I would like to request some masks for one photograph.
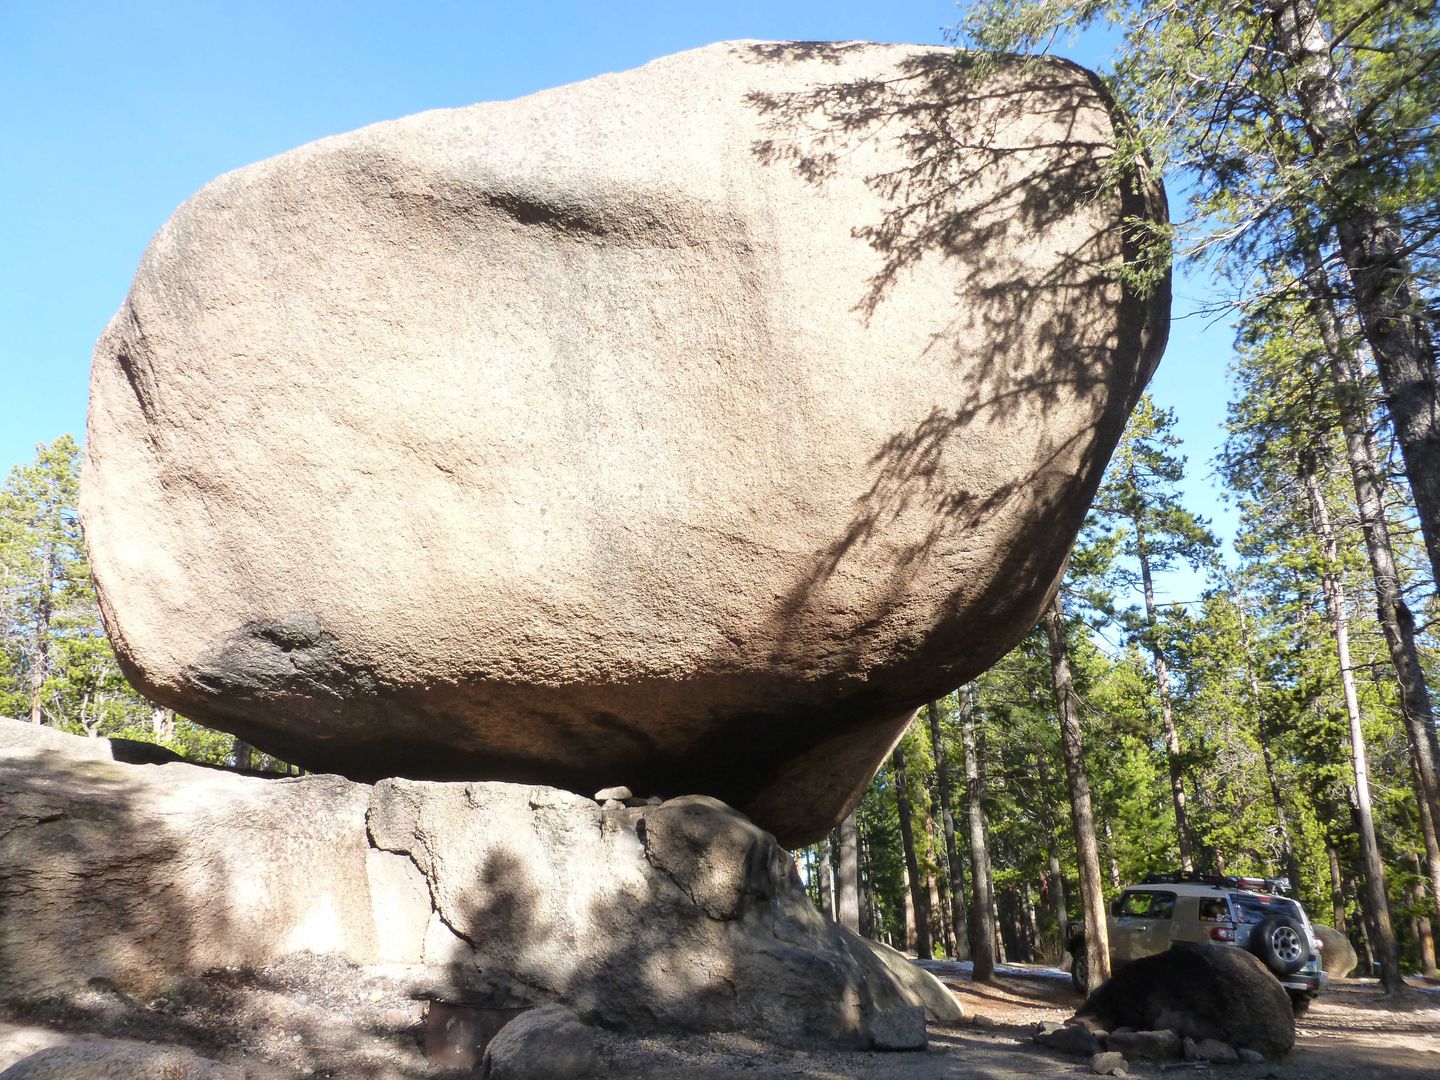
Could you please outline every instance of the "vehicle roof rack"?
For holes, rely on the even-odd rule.
[[[1288,893],[1292,887],[1288,877],[1272,878],[1214,875],[1182,870],[1166,873],[1151,873],[1143,879],[1142,884],[1175,884],[1184,883],[1205,884],[1218,889],[1233,888],[1276,894]]]

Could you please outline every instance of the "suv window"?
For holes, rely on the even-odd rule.
[[[1241,893],[1231,893],[1230,897],[1237,922],[1251,924],[1257,923],[1274,914],[1281,914],[1289,916],[1299,922],[1303,921],[1303,914],[1299,904],[1292,900],[1280,897]]]
[[[1168,919],[1172,917],[1177,894],[1166,892],[1135,891],[1123,894],[1119,913],[1121,917],[1144,917],[1158,919]]]

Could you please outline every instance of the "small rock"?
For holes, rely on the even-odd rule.
[[[603,803],[613,800],[622,801],[632,797],[632,791],[627,787],[622,785],[604,788],[596,792],[594,796],[595,801]]]
[[[626,808],[622,801],[616,799],[607,799],[602,804],[602,809],[608,811],[612,811]]]
[[[874,1048],[880,1050],[924,1050],[928,1044],[924,1006],[918,1005],[903,1005],[877,1012],[871,1026],[871,1032]]]
[[[1048,1030],[1043,1030],[1034,1035],[1034,1041],[1039,1045],[1064,1053],[1089,1057],[1101,1052],[1101,1046],[1092,1033],[1084,1027],[1076,1025],[1060,1025]],[[1048,1026],[1048,1022],[1041,1027]]]
[[[996,1020],[984,1014],[975,1014],[971,1019],[971,1025],[978,1028],[989,1029],[994,1029],[999,1026]]]
[[[1263,1054],[1250,1048],[1243,1047],[1237,1049],[1237,1055],[1240,1062],[1248,1064],[1261,1064],[1266,1060]]]
[[[1187,1036],[1182,1039],[1182,1056],[1184,1060],[1189,1061],[1199,1060],[1199,1056],[1195,1040]]]
[[[1061,1029],[1065,1025],[1052,1021],[1042,1021],[1037,1024],[1034,1034],[1037,1036],[1050,1034]]]
[[[1099,1075],[1124,1075],[1128,1064],[1126,1059],[1121,1053],[1111,1051],[1096,1054],[1092,1056],[1091,1063],[1092,1072]]]
[[[1128,1057],[1154,1061],[1165,1061],[1178,1058],[1181,1054],[1182,1044],[1178,1033],[1170,1029],[1163,1029],[1158,1031],[1112,1032],[1107,1041],[1107,1045],[1110,1050],[1122,1052]]]
[[[650,805],[649,801],[646,799],[632,797],[628,797],[623,800],[625,807],[634,808],[644,807]]]
[[[532,1010],[506,1024],[490,1041],[484,1053],[482,1073],[489,1080],[584,1080],[597,1074],[597,1060],[594,1032],[561,1005],[546,1005]]]
[[[1216,1064],[1232,1064],[1239,1061],[1239,1056],[1234,1048],[1227,1043],[1214,1038],[1208,1038],[1199,1041],[1196,1045],[1196,1051],[1200,1059]]]
[[[645,800],[646,805],[655,806],[662,805],[663,799],[658,796],[651,796]]]

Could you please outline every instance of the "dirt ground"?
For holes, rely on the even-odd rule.
[[[102,986],[62,1005],[41,1001],[0,1009],[0,1071],[43,1045],[95,1036],[177,1044],[243,1069],[248,1080],[324,1077],[364,1080],[461,1077],[475,1074],[428,1063],[419,1050],[424,1006],[407,996],[405,970],[357,969],[329,957],[303,957],[263,972],[221,971],[168,986],[165,995],[143,1003]],[[899,1080],[994,1080],[1091,1075],[1087,1062],[1040,1050],[1029,1039],[1036,1022],[1068,1018],[1081,1001],[1065,976],[1049,968],[1003,967],[993,985],[975,984],[960,965],[929,965],[963,1003],[970,1021],[957,1028],[930,1027],[930,1049],[916,1053],[851,1053],[773,1049],[740,1036],[627,1038],[599,1034],[598,1049],[606,1076],[638,1080],[760,1078]],[[1412,988],[1400,1002],[1387,1002],[1373,981],[1343,980],[1329,989],[1297,1024],[1297,1047],[1283,1062],[1227,1067],[1176,1063],[1164,1068],[1138,1066],[1131,1075],[1149,1077],[1165,1072],[1204,1072],[1235,1079],[1313,1080],[1440,1076],[1440,987]]]

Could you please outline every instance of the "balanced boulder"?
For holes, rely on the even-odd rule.
[[[788,846],[820,837],[847,812],[917,705],[985,670],[1037,621],[1125,422],[1164,346],[1169,287],[1162,271],[1143,296],[1119,268],[1141,255],[1132,220],[1165,216],[1157,190],[1100,188],[1117,121],[1097,79],[1071,64],[984,59],[950,49],[879,44],[720,44],[515,101],[430,112],[323,140],[218,178],[181,207],[149,245],[128,297],[96,348],[81,508],[105,621],[126,674],[151,698],[293,762],[358,778],[499,779],[591,792],[617,783],[643,793],[706,792],[739,807]]]

